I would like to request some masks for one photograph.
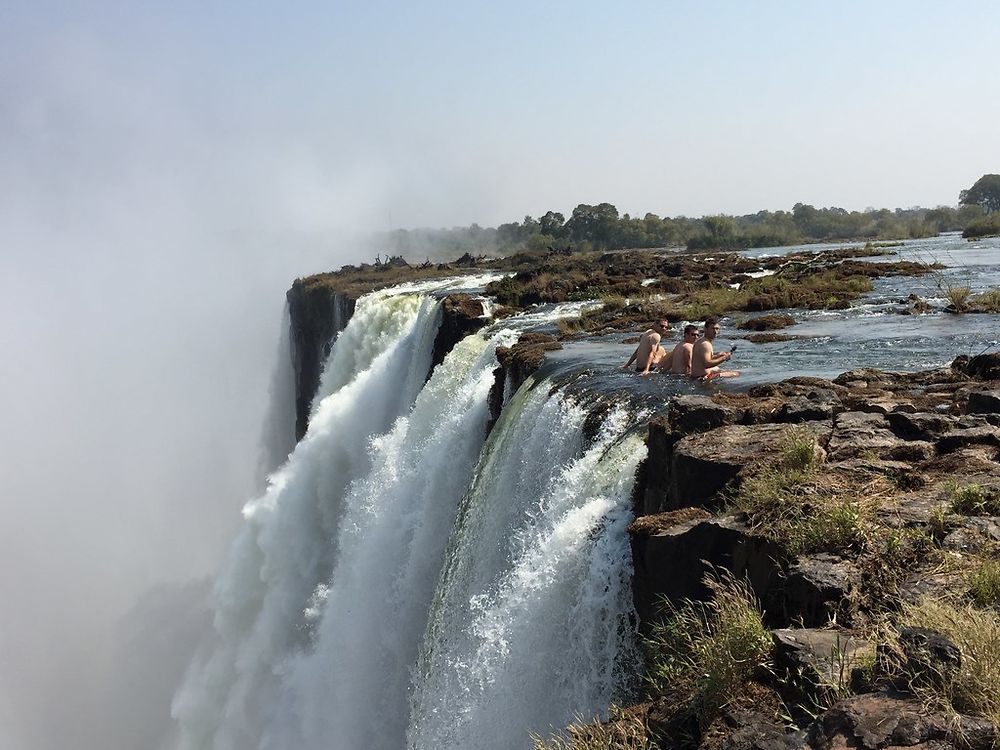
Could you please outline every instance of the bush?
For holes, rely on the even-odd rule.
[[[969,239],[983,237],[1000,234],[1000,212],[994,212],[977,221],[970,223],[963,232],[963,237]]]
[[[646,645],[649,661],[648,679],[654,696],[666,698],[680,724],[692,720],[702,729],[706,728],[722,709],[741,694],[757,670],[769,662],[771,646],[770,632],[763,625],[760,609],[748,584],[726,575],[709,577],[705,580],[713,595],[712,601],[705,603],[688,601],[678,606],[666,604],[666,617],[655,625]]]

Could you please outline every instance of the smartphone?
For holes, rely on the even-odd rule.
[[[731,354],[735,353],[737,349],[737,345],[734,344],[731,349],[730,351],[730,355]]]

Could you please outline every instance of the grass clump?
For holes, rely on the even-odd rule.
[[[979,609],[971,605],[956,605],[937,599],[925,598],[914,604],[904,604],[900,619],[902,626],[927,628],[943,634],[957,646],[961,653],[961,664],[955,671],[935,680],[921,680],[917,674],[911,682],[911,688],[916,695],[930,704],[942,709],[984,718],[1000,726],[1000,613],[992,609]]]
[[[742,482],[733,499],[734,509],[744,514],[753,531],[781,544],[793,555],[816,552],[859,553],[865,548],[873,528],[875,503],[878,497],[889,491],[889,480],[884,477],[855,477],[817,471],[820,452],[815,436],[806,430],[792,428],[782,442],[775,461],[760,468]]]
[[[712,592],[712,600],[706,603],[689,601],[677,606],[667,604],[665,618],[654,625],[652,635],[645,641],[649,662],[648,680],[653,694],[664,699],[674,712],[674,719],[680,726],[693,722],[703,731],[726,705],[740,696],[757,671],[770,662],[771,636],[764,626],[758,603],[746,582],[725,575],[707,577],[706,584]]]
[[[1000,562],[993,560],[982,560],[976,567],[967,574],[967,580],[970,590],[970,595],[975,604],[981,607],[994,607],[1000,604]]]
[[[977,308],[987,312],[996,313],[1000,313],[1000,288],[995,288],[975,295],[972,301]]]
[[[535,734],[531,736],[533,750],[646,750],[649,746],[644,718],[641,712],[634,709],[621,709],[612,706],[608,721],[604,722],[596,720],[590,723],[580,722],[569,725],[562,734],[557,734],[547,739]]]
[[[784,469],[797,472],[810,472],[818,462],[818,444],[815,436],[809,430],[794,428],[790,428],[787,432],[779,445],[780,457],[780,464]]]
[[[948,283],[941,284],[941,293],[954,311],[962,312],[968,309],[972,291],[968,285]]]
[[[952,511],[958,513],[969,516],[991,516],[1000,515],[1000,489],[993,487],[987,487],[977,484],[959,485],[953,482],[948,489],[948,495]]]

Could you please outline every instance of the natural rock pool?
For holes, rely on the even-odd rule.
[[[1000,346],[1000,314],[948,314],[939,286],[967,285],[976,293],[1000,287],[1000,237],[969,242],[954,233],[933,238],[909,241],[890,249],[897,254],[873,257],[875,261],[911,260],[944,264],[946,269],[921,277],[887,277],[873,280],[875,288],[846,310],[780,310],[767,313],[789,313],[797,323],[781,331],[795,339],[762,344],[745,342],[737,323],[756,314],[743,313],[722,319],[723,330],[716,342],[716,351],[727,350],[737,343],[738,351],[728,367],[742,371],[740,378],[715,385],[692,384],[674,376],[654,375],[635,385],[642,393],[665,395],[682,392],[705,392],[719,388],[742,390],[751,385],[803,375],[831,378],[844,371],[865,367],[888,370],[911,371],[947,366],[958,356],[994,351]],[[635,345],[624,343],[632,334],[618,333],[566,342],[562,351],[548,353],[548,359],[561,365],[588,365],[598,387],[617,388],[640,378],[615,368],[625,362]],[[803,250],[820,250],[857,245],[853,242],[820,245],[757,249],[742,252],[749,257],[775,256]],[[911,293],[930,303],[932,309],[924,314],[901,314]],[[685,321],[672,321],[676,334],[665,342],[668,348],[675,344]]]

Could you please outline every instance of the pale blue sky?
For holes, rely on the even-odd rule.
[[[31,3],[9,10],[3,26],[4,109],[33,101],[71,158],[86,150],[103,161],[125,151],[132,169],[169,161],[180,184],[208,180],[231,194],[220,210],[275,211],[319,228],[400,225],[486,224],[605,199],[632,213],[694,214],[788,208],[797,200],[849,208],[949,204],[983,172],[1000,170],[1000,147],[994,134],[1000,113],[994,48],[1000,9],[995,3],[927,3],[675,2],[611,4],[512,2],[491,6],[458,2],[282,4],[181,2],[141,8],[129,3]],[[80,109],[90,110],[90,120],[73,121]],[[272,184],[260,195],[255,179]],[[30,128],[12,138],[32,140]]]

